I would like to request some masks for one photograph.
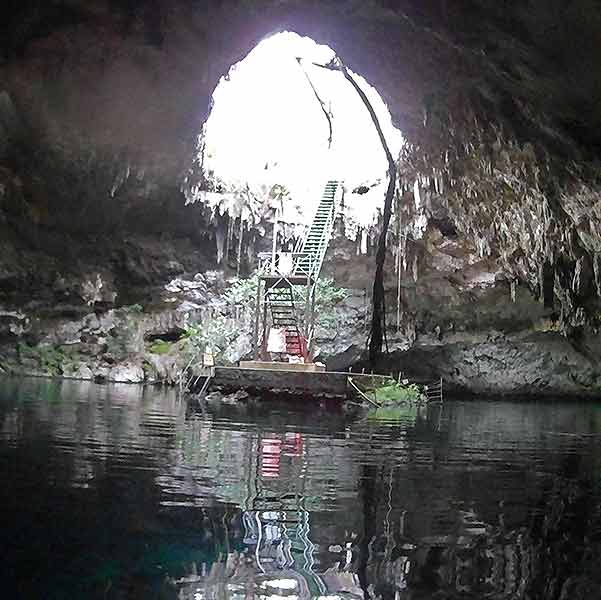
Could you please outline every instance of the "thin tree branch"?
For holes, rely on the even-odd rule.
[[[326,108],[325,104],[319,95],[311,79],[302,64],[302,59],[299,57],[295,57],[308,82],[315,96],[318,101],[323,112],[327,120],[329,129],[328,145],[328,149],[330,149],[332,144],[333,136],[333,131],[332,120],[333,116],[330,111]]]

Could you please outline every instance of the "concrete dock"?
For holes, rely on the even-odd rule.
[[[218,386],[228,389],[244,389],[259,393],[279,393],[288,395],[317,396],[344,398],[351,392],[351,387],[348,382],[349,375],[356,382],[381,384],[390,379],[388,376],[326,371],[321,365],[307,364],[299,364],[251,361],[244,361],[237,367],[214,367],[211,387]]]

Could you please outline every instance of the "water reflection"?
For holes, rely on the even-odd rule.
[[[600,460],[601,406],[562,403],[527,404],[472,402],[446,403],[441,415],[436,411],[386,423],[369,419],[351,419],[338,409],[263,403],[246,407],[218,406],[193,412],[172,393],[142,387],[9,379],[0,382],[0,510],[7,587],[15,598],[173,598],[216,599],[395,598],[601,598],[598,566],[601,555]]]

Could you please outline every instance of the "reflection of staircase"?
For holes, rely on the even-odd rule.
[[[337,193],[343,184],[338,181],[332,180],[327,182],[314,218],[304,239],[300,242],[295,251],[295,262],[291,275],[272,275],[267,283],[265,295],[266,306],[271,315],[271,327],[285,329],[286,353],[307,358],[307,338],[311,338],[310,325],[306,322],[304,336],[301,332],[301,320],[297,314],[298,309],[295,305],[293,290],[294,285],[311,286],[306,295],[308,299],[314,292],[315,286],[331,236],[335,215]],[[305,310],[305,321],[308,316]]]
[[[294,275],[299,276],[310,276],[317,280],[330,238],[335,215],[335,197],[341,182],[330,179],[326,185],[320,202],[312,223],[300,249],[301,255],[295,264]]]

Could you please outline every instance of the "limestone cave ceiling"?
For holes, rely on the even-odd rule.
[[[601,145],[601,109],[598,101],[601,90],[601,73],[596,62],[601,50],[601,9],[595,0],[538,0],[522,2],[483,0],[330,1],[310,2],[287,0],[201,2],[191,0],[31,0],[5,2],[0,10],[1,67],[9,89],[16,84],[10,76],[16,69],[38,75],[60,87],[75,86],[87,74],[91,84],[95,75],[128,58],[141,70],[159,76],[157,80],[129,84],[155,84],[155,92],[178,80],[196,93],[209,95],[219,76],[244,55],[264,36],[276,30],[290,29],[332,46],[356,71],[364,74],[385,96],[400,128],[411,139],[418,140],[428,114],[447,121],[469,104],[481,117],[507,125],[520,140],[540,142],[563,158],[590,157]],[[178,113],[183,126],[195,131],[197,115],[183,102],[173,102],[160,107],[163,113]],[[71,82],[65,80],[67,70],[73,71]],[[135,110],[145,112],[146,106],[137,104]]]
[[[137,188],[129,195],[150,197],[161,184],[177,190],[190,163],[200,123],[206,118],[211,94],[220,77],[261,39],[274,31],[291,30],[331,46],[355,72],[360,73],[380,91],[408,142],[400,169],[405,180],[440,178],[444,183],[444,200],[458,229],[485,252],[499,256],[510,274],[541,289],[545,263],[554,266],[557,296],[575,324],[598,309],[590,304],[601,290],[601,240],[598,157],[601,146],[601,8],[596,0],[493,0],[317,1],[271,0],[204,2],[189,0],[9,0],[0,7],[0,90],[8,93],[22,124],[13,154],[4,150],[4,159],[31,166],[39,182],[45,169],[54,174],[51,203],[81,203],[82,194],[95,206],[93,186],[114,179],[124,163],[137,172]],[[5,123],[5,138],[12,133]]]

